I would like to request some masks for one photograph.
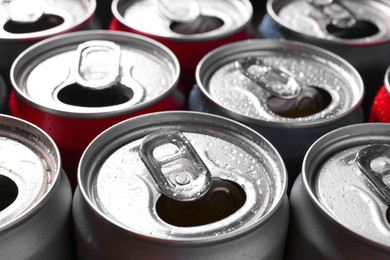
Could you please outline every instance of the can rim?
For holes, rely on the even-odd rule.
[[[282,39],[250,39],[237,42],[226,44],[213,50],[204,56],[198,64],[196,68],[196,82],[200,89],[202,94],[220,110],[224,113],[237,120],[243,122],[255,125],[266,125],[270,127],[287,128],[312,128],[325,125],[349,116],[351,111],[355,111],[360,107],[363,100],[365,90],[362,78],[358,72],[349,62],[337,55],[327,50],[310,44],[294,41]],[[237,49],[237,52],[230,51],[229,55],[233,56],[243,50],[248,46],[260,46],[264,45],[273,47],[278,46],[284,49],[300,49],[312,51],[316,54],[321,54],[321,57],[328,57],[342,65],[353,74],[353,76],[356,80],[356,84],[360,87],[361,95],[355,104],[346,111],[337,115],[338,116],[313,121],[301,122],[286,122],[268,121],[243,115],[232,110],[216,102],[202,83],[203,81],[201,76],[204,64],[214,56],[232,49]]]
[[[33,107],[37,109],[52,114],[72,118],[105,118],[114,116],[118,116],[142,110],[155,104],[167,97],[173,92],[179,83],[180,67],[178,59],[170,49],[164,45],[154,40],[147,37],[127,32],[123,32],[103,30],[89,30],[88,32],[84,31],[72,32],[59,35],[46,39],[32,45],[22,52],[14,61],[10,70],[10,75],[12,88],[16,95]],[[15,78],[19,68],[20,71],[25,65],[25,60],[30,61],[39,55],[43,55],[49,51],[47,47],[53,42],[57,43],[61,43],[61,46],[65,46],[69,43],[73,43],[74,42],[73,38],[82,37],[86,39],[90,39],[90,37],[104,37],[109,39],[115,36],[132,39],[149,44],[156,47],[168,55],[175,69],[175,73],[172,77],[172,82],[168,90],[153,99],[147,101],[140,104],[122,108],[114,111],[108,107],[100,111],[72,112],[62,109],[49,108],[32,99],[20,89]],[[59,46],[54,46],[54,50]]]
[[[49,30],[30,33],[22,34],[11,34],[9,35],[14,37],[3,38],[0,41],[16,41],[14,40],[23,41],[27,40],[30,41],[38,41],[51,37],[64,33],[70,32],[76,30],[81,27],[90,22],[93,18],[97,5],[97,0],[89,0],[87,1],[90,5],[87,11],[83,17],[83,18],[78,21],[78,22],[67,27],[57,27]]]
[[[232,35],[242,30],[246,27],[249,26],[253,15],[253,7],[249,0],[239,0],[247,7],[248,15],[246,19],[244,19],[243,23],[231,30],[225,31],[224,33],[216,34],[207,34],[203,36],[196,35],[183,35],[182,37],[178,36],[163,36],[155,34],[152,34],[142,31],[136,29],[128,26],[126,21],[120,13],[118,9],[118,3],[123,0],[113,0],[112,2],[111,9],[113,16],[121,25],[131,29],[139,33],[156,39],[163,40],[168,40],[178,42],[197,42],[210,41],[218,39]]]
[[[60,154],[59,149],[52,138],[44,131],[39,127],[25,120],[11,116],[2,114],[0,117],[2,117],[2,121],[7,120],[16,124],[14,125],[21,124],[25,127],[32,129],[42,137],[52,146],[58,165],[56,170],[54,173],[55,176],[52,180],[52,184],[49,188],[37,202],[33,206],[29,208],[22,214],[17,217],[17,219],[11,222],[3,227],[0,227],[0,233],[6,232],[10,229],[20,225],[24,223],[29,219],[30,219],[39,212],[39,210],[43,208],[47,201],[51,199],[55,192],[58,188],[62,175],[62,163]]]
[[[201,115],[216,120],[223,121],[227,123],[232,123],[254,136],[261,138],[279,159],[282,163],[283,161],[279,153],[273,145],[268,140],[258,133],[245,125],[230,119],[223,117],[206,113],[187,111],[164,111],[141,115],[122,121],[108,128],[101,133],[93,140],[90,143],[84,151],[79,162],[77,176],[78,187],[82,197],[89,207],[102,218],[120,229],[131,233],[137,238],[151,242],[175,244],[179,245],[186,244],[197,245],[214,243],[231,240],[245,235],[254,231],[272,219],[277,211],[282,207],[287,190],[288,177],[286,168],[284,163],[281,164],[280,174],[283,175],[283,183],[278,196],[273,199],[278,202],[273,204],[269,211],[256,222],[244,228],[237,231],[212,237],[192,239],[185,238],[183,239],[167,239],[154,237],[132,231],[122,224],[118,222],[114,222],[99,210],[90,198],[88,188],[83,185],[85,177],[90,183],[91,177],[82,176],[83,165],[87,163],[87,168],[89,172],[93,166],[88,160],[88,153],[102,152],[104,146],[106,148],[104,140],[100,145],[99,142],[118,128],[127,132],[132,131],[125,127],[128,125],[138,126],[132,130],[140,131],[141,127],[137,122],[151,117],[162,117],[168,114],[178,117],[181,115]],[[115,140],[115,148],[122,145],[125,134],[123,134]]]
[[[372,240],[357,233],[343,225],[325,208],[317,198],[315,193],[313,190],[315,175],[313,165],[316,166],[321,162],[321,158],[327,157],[333,153],[339,151],[340,148],[344,148],[348,145],[368,144],[374,142],[384,136],[388,136],[389,126],[381,123],[362,123],[358,124],[346,126],[331,131],[316,140],[307,151],[303,160],[302,167],[302,176],[303,188],[309,200],[321,215],[323,216],[339,229],[349,234],[356,240],[363,240],[365,244],[371,245],[382,250],[390,251],[390,247],[378,242]],[[370,133],[370,138],[363,138],[368,133]],[[358,133],[353,133],[353,130],[358,130]],[[379,127],[380,131],[374,131]],[[377,135],[376,139],[373,135]],[[386,140],[390,142],[390,138]]]

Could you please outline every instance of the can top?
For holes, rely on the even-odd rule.
[[[279,40],[247,40],[226,45],[218,48],[208,54],[200,61],[196,72],[197,82],[202,92],[221,110],[238,121],[258,125],[265,124],[269,126],[284,127],[305,127],[322,125],[344,117],[360,106],[364,92],[362,79],[356,70],[347,62],[341,58],[325,50],[306,44],[296,42]],[[285,114],[278,110],[293,107],[297,112],[298,116]],[[305,107],[300,107],[305,101],[318,107],[306,109],[311,113],[304,114]]]
[[[249,24],[253,11],[251,3],[247,0],[216,0],[212,1],[202,0],[190,0],[186,1],[176,0],[172,1],[162,0],[138,0],[136,1],[114,0],[112,6],[112,10],[114,17],[124,25],[137,31],[151,35],[182,41],[202,41],[216,38],[220,38],[226,35],[230,35],[242,29]]]
[[[303,177],[305,189],[320,211],[340,226],[356,234],[363,240],[368,240],[389,250],[390,234],[390,220],[389,215],[390,195],[389,175],[390,149],[389,125],[374,123],[359,124],[341,128],[333,131],[323,136],[308,150],[303,163]]]
[[[55,1],[43,0],[2,0],[0,3],[0,40],[34,40],[46,38],[61,33],[67,32],[81,26],[92,18],[96,8],[96,0],[59,0]]]
[[[11,68],[11,79],[16,93],[34,107],[49,113],[70,117],[86,118],[109,117],[133,112],[151,106],[166,97],[176,88],[180,71],[179,63],[173,53],[166,47],[148,38],[128,33],[99,30],[92,30],[87,32],[75,32],[50,38],[37,43],[26,50],[16,59]]]
[[[383,0],[375,0],[371,1],[359,0],[333,0],[329,1],[313,0],[269,0],[267,3],[267,11],[271,18],[286,29],[305,36],[328,41],[349,44],[367,45],[390,41],[390,28],[389,24],[390,18],[390,2]]]
[[[204,243],[245,233],[267,221],[278,208],[286,191],[287,176],[285,168],[280,156],[270,143],[257,133],[245,126],[228,119],[208,114],[182,111],[175,112],[162,112],[138,116],[122,122],[108,129],[95,139],[86,150],[80,162],[78,176],[78,183],[83,196],[94,210],[112,224],[146,238],[150,237],[168,241],[190,241]],[[170,202],[165,197],[165,188],[161,189],[160,184],[166,184],[172,189],[188,191],[187,184],[191,182],[196,186],[202,187],[206,174],[210,174],[213,185],[224,182],[243,191],[243,201],[237,209],[223,217],[209,222],[200,220],[200,224],[184,224],[178,220],[182,214],[190,218],[201,216],[201,212],[207,209],[207,215],[213,215],[216,211],[213,205],[220,211],[224,211],[224,206],[229,207],[239,199],[224,186],[216,189],[210,188],[212,196],[200,202],[200,194],[195,199],[196,207],[182,206],[181,198]],[[145,162],[145,144],[149,149],[158,163]],[[154,176],[153,167],[161,170],[163,176],[160,180]],[[168,214],[177,219],[171,221]],[[217,204],[212,204],[216,198]],[[200,179],[200,186],[196,183]],[[193,172],[201,173],[193,175]]]
[[[59,152],[53,140],[39,128],[25,121],[9,116],[1,115],[0,126],[0,183],[1,187],[0,232],[6,230],[28,218],[38,210],[45,202],[58,181],[61,170],[61,162]]]

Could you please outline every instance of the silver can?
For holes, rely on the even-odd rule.
[[[390,253],[389,195],[390,186],[388,181],[389,173],[390,147],[389,124],[367,123],[343,127],[326,134],[316,141],[306,154],[302,169],[302,173],[294,184],[290,197],[291,205],[291,217],[286,259],[389,259]]]
[[[144,115],[124,121],[108,129],[95,139],[86,150],[79,165],[78,185],[73,202],[76,242],[79,259],[135,259],[139,258],[152,259],[282,259],[288,222],[288,201],[286,193],[287,179],[285,168],[279,154],[267,140],[252,130],[231,120],[208,114],[181,111],[183,112],[163,112]]]
[[[97,29],[97,22],[93,19],[96,7],[96,0],[57,0],[53,1],[45,0],[2,0],[0,3],[0,50],[2,54],[0,65],[0,71],[9,83],[9,74],[12,63],[21,52],[33,44],[41,40],[60,34],[72,31],[91,29]]]
[[[207,112],[222,115],[246,124],[257,131],[271,142],[281,154],[285,162],[290,179],[292,182],[300,172],[303,158],[307,150],[314,141],[327,132],[342,126],[355,123],[363,122],[363,116],[360,106],[364,94],[363,83],[358,73],[349,63],[337,56],[325,50],[309,45],[296,42],[276,40],[251,40],[226,45],[210,53],[202,59],[197,69],[197,86],[193,89],[189,99],[189,110]]]
[[[70,260],[75,256],[71,210],[72,194],[69,182],[61,167],[61,160],[59,151],[52,139],[44,131],[29,123],[10,116],[0,115],[0,121],[0,198],[0,259],[28,259],[45,260],[57,259]]]
[[[350,62],[358,71],[361,75],[365,84],[366,92],[363,107],[365,114],[365,120],[367,120],[372,101],[377,91],[381,86],[386,69],[389,65],[388,58],[390,54],[390,2],[386,0],[342,0],[332,1],[310,0],[267,0],[267,14],[258,27],[259,37],[266,38],[281,38],[309,43],[324,48],[333,52]]]

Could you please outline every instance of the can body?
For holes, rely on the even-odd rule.
[[[343,37],[328,31],[328,27],[329,19],[314,7],[307,3],[303,3],[299,1],[281,0],[269,0],[267,3],[267,13],[258,27],[258,36],[262,38],[280,38],[299,41],[309,43],[329,50],[345,59],[355,67],[362,77],[365,85],[365,97],[363,103],[363,108],[365,115],[365,121],[367,121],[371,105],[376,92],[382,83],[383,76],[388,66],[387,58],[390,54],[390,50],[389,27],[388,26],[390,18],[389,14],[390,6],[388,1],[342,1],[342,4],[355,15],[357,20],[364,21],[370,21],[373,28],[372,33]]]
[[[148,39],[125,33],[120,33],[105,31],[90,31],[85,33],[78,32],[52,38],[41,42],[25,51],[15,63],[13,69],[14,90],[11,94],[9,104],[11,114],[29,121],[44,129],[57,143],[62,154],[64,168],[69,177],[71,184],[75,189],[77,167],[80,156],[90,141],[106,128],[126,118],[145,113],[156,111],[182,109],[181,101],[176,95],[177,80],[179,76],[179,67],[176,59],[172,53],[164,47]],[[84,51],[95,48],[103,48],[109,40],[110,45],[118,43],[116,47],[122,48],[122,59],[115,59],[120,53],[116,52],[108,57],[113,57],[113,63],[105,68],[117,68],[121,75],[115,78],[116,83],[110,88],[101,91],[88,89],[75,82],[77,77],[74,66],[78,64],[73,53],[82,43],[93,44],[86,47]],[[55,68],[49,76],[50,80],[44,81],[44,77],[41,73],[46,73],[49,68]],[[51,53],[47,59],[38,60],[42,52]],[[86,59],[84,63],[93,67],[99,65],[94,61],[90,62]],[[133,44],[134,49],[127,49],[126,44]],[[152,53],[139,56],[143,52]],[[104,62],[111,59],[103,59],[99,58]],[[32,65],[38,61],[39,66]],[[103,40],[102,46],[99,46],[101,40]],[[25,83],[31,80],[31,85]],[[91,77],[90,83],[95,81]],[[129,59],[125,56],[134,56]],[[81,79],[82,84],[87,83]],[[92,46],[97,42],[98,46]]]
[[[364,147],[376,144],[389,144],[388,132],[390,128],[385,124],[366,123],[340,128],[321,137],[310,149],[306,155],[301,175],[297,179],[290,194],[291,212],[291,219],[286,252],[286,259],[309,259],[314,257],[320,259],[388,259],[390,252],[386,237],[389,229],[388,221],[386,217],[387,205],[379,198],[375,187],[355,165],[355,152]],[[338,171],[331,172],[333,168],[328,171],[323,167],[333,164],[338,164],[342,165]],[[334,187],[326,187],[326,175],[332,175]],[[323,198],[328,195],[333,196],[335,207],[329,207],[328,201]],[[349,179],[350,173],[353,173],[353,179]],[[346,180],[341,182],[340,177]],[[340,189],[345,192],[339,193]],[[342,160],[348,164],[344,164]]]
[[[2,55],[2,59],[0,65],[0,72],[8,83],[10,83],[9,75],[12,64],[19,54],[32,45],[39,41],[56,35],[74,31],[94,29],[98,29],[98,24],[94,18],[96,6],[96,1],[75,0],[71,1],[53,1],[49,3],[35,3],[31,6],[28,4],[23,5],[23,1],[13,1],[14,5],[10,2],[1,3],[3,12],[2,23],[0,34],[0,48]],[[35,18],[30,21],[25,9],[31,11],[30,16]],[[19,13],[21,17],[10,18],[12,13]],[[23,17],[24,14],[28,17]]]
[[[143,257],[150,259],[282,259],[284,250],[284,241],[288,220],[288,202],[286,192],[286,176],[279,175],[281,169],[283,173],[283,164],[274,149],[268,150],[270,145],[257,138],[255,132],[233,121],[206,114],[189,112],[163,112],[144,115],[121,122],[106,131],[92,142],[84,154],[80,164],[80,171],[78,177],[79,185],[73,200],[73,208],[78,255],[79,259],[125,259]],[[240,185],[247,195],[245,204],[237,211],[217,221],[201,225],[189,226],[174,223],[168,224],[163,216],[158,213],[158,202],[162,197],[162,191],[154,188],[155,184],[151,180],[134,152],[145,135],[162,130],[175,129],[185,134],[209,169],[213,178],[227,170],[223,167],[229,167],[229,175],[238,183],[249,177],[256,181],[254,186],[247,182],[247,187]],[[223,150],[235,147],[239,153],[243,143],[247,144],[247,138],[253,138],[266,149],[271,157],[265,156],[264,160],[268,161],[272,157],[276,164],[266,166],[265,172],[271,169],[269,183],[272,187],[269,193],[264,189],[267,181],[260,177],[259,167],[244,174],[234,160],[234,152],[230,153],[231,165],[216,165],[215,156],[221,159],[225,156]],[[127,212],[133,216],[125,220],[115,208],[108,205],[106,199],[119,195],[126,200],[120,199],[117,203],[122,212]],[[123,162],[112,173],[109,185],[105,185],[105,169],[110,169],[111,160]],[[102,167],[91,166],[96,163],[91,160],[95,155],[97,147],[107,147],[100,152],[103,162],[98,162]],[[108,148],[107,141],[118,140],[116,136],[123,136],[122,141]],[[257,161],[256,156],[251,159],[243,159],[240,163],[245,164]],[[267,209],[261,207],[251,212],[250,207],[268,204]],[[236,130],[240,130],[242,144],[234,141],[238,136]],[[241,158],[249,158],[250,148],[243,153]],[[261,189],[263,193],[251,193],[250,185],[256,190]],[[275,199],[270,205],[267,201],[266,194]],[[99,194],[99,200],[95,200],[93,193]],[[204,153],[203,149],[207,147],[211,151]],[[131,161],[131,170],[125,165]],[[131,181],[133,174],[140,176]],[[129,153],[131,160],[127,161],[128,156],[123,154]],[[89,181],[90,176],[94,176],[94,181]],[[204,143],[204,136],[208,140],[208,144]],[[216,134],[220,139],[215,143]],[[242,222],[233,221],[238,217]],[[259,201],[253,205],[252,199]],[[283,187],[273,186],[277,183]],[[227,132],[230,138],[225,139]],[[98,187],[93,192],[92,187]],[[129,194],[135,191],[134,196]],[[128,199],[135,201],[129,203]],[[144,202],[149,206],[145,208]],[[256,214],[248,218],[252,213]],[[240,227],[230,228],[237,225]]]
[[[0,234],[0,258],[5,259],[73,259],[75,255],[71,209],[72,193],[70,185],[66,175],[61,168],[59,154],[53,141],[41,130],[26,122],[10,116],[2,116],[1,121],[2,149],[1,175],[2,183],[2,198],[0,218],[1,223]],[[45,160],[47,169],[36,163],[36,154],[42,153],[41,149],[45,149],[43,153],[49,152]],[[25,174],[25,167],[27,156],[30,160],[28,174]],[[35,147],[31,145],[31,140],[37,140]],[[29,180],[31,175],[35,179]],[[52,177],[49,181],[44,179]],[[42,187],[36,184],[41,183]],[[4,205],[4,201],[9,202]],[[10,147],[6,148],[8,143]],[[34,203],[30,204],[32,199]]]
[[[363,122],[363,115],[360,105],[363,95],[363,85],[357,72],[345,61],[321,49],[313,48],[314,46],[307,45],[295,42],[272,40],[253,40],[227,45],[216,50],[204,58],[199,65],[197,72],[198,85],[194,87],[190,94],[189,103],[190,110],[212,113],[232,118],[247,125],[266,137],[280,152],[288,170],[291,185],[299,173],[305,153],[314,141],[327,132],[342,126]],[[331,88],[336,87],[339,94],[346,96],[340,98],[333,96],[330,104],[317,113],[296,118],[280,115],[268,107],[269,94],[262,90],[251,81],[247,80],[232,64],[240,57],[254,57],[265,57],[269,63],[280,62],[285,68],[289,69],[288,63],[295,64],[294,69],[296,74],[301,74],[303,79],[307,80],[306,85],[321,86],[331,93]],[[316,79],[327,78],[323,73],[323,69],[337,77],[346,77],[346,84],[341,84],[346,88],[344,93],[332,82],[315,82]],[[337,66],[332,68],[325,63],[325,68],[316,62],[322,59],[311,58],[307,53],[313,56],[318,55],[324,60],[336,62]],[[340,110],[332,102],[337,103],[341,100],[350,100],[351,102]],[[294,61],[305,65],[305,68],[299,69],[300,65],[296,65]]]
[[[386,123],[390,122],[389,114],[390,108],[390,99],[389,95],[390,83],[390,68],[386,71],[384,79],[384,83],[380,88],[375,96],[375,97],[371,106],[370,114],[369,118],[369,122],[381,122]]]
[[[250,23],[252,16],[252,7],[249,1],[244,0],[236,1],[214,1],[212,2],[200,0],[192,1],[198,5],[201,10],[204,9],[207,17],[213,17],[222,22],[222,25],[210,31],[198,32],[195,30],[202,29],[203,25],[188,28],[188,32],[180,33],[174,32],[170,26],[172,22],[160,13],[158,8],[148,1],[129,1],[115,0],[112,5],[114,18],[109,27],[112,30],[116,30],[127,31],[144,35],[160,42],[172,50],[179,60],[182,72],[181,80],[184,93],[187,95],[195,82],[195,72],[196,66],[202,57],[212,50],[218,47],[231,42],[247,39],[251,37]],[[173,2],[171,7],[175,7],[175,2]]]

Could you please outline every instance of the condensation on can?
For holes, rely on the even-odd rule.
[[[59,151],[53,140],[42,130],[27,122],[7,115],[0,115],[0,190],[1,196],[0,207],[0,259],[73,259],[75,255],[71,209],[72,201],[72,191],[66,175],[61,167],[61,160]]]
[[[385,73],[384,81],[384,85],[380,88],[375,96],[373,101],[371,105],[370,115],[369,118],[369,122],[373,122],[390,123],[390,70],[390,66]]]
[[[112,10],[114,18],[109,28],[112,30],[128,31],[146,36],[155,39],[171,49],[178,58],[181,66],[182,72],[181,82],[184,93],[187,95],[195,82],[195,74],[196,66],[202,57],[215,48],[231,42],[247,39],[251,37],[250,23],[253,12],[252,4],[247,0],[232,1],[220,0],[209,1],[205,0],[193,0],[187,1],[184,6],[183,1],[170,1],[168,5],[166,0],[146,1],[147,0],[135,1],[113,0]],[[187,11],[189,15],[193,16],[192,20],[188,21],[182,20],[180,11]],[[164,6],[172,11],[174,17],[169,17],[162,12]],[[183,27],[178,31],[172,27],[176,24]]]
[[[362,106],[365,114],[365,121],[368,120],[370,107],[377,91],[382,86],[384,73],[389,65],[388,58],[390,55],[390,1],[380,0],[371,1],[357,0],[329,1],[307,0],[308,1],[287,0],[268,0],[267,5],[267,13],[258,27],[258,37],[265,38],[280,38],[299,41],[309,43],[324,48],[333,52],[345,59],[355,67],[362,76],[365,86],[366,91]],[[343,17],[343,11],[346,7],[347,12],[352,13],[353,17],[356,21],[355,25],[348,28],[335,28],[333,25],[335,19],[325,14],[329,11],[334,10],[335,14],[339,14]],[[323,5],[324,11],[311,5],[310,2],[319,6]]]
[[[139,116],[122,122],[110,128],[97,137],[86,150],[80,162],[78,177],[78,188],[74,196],[73,205],[77,249],[79,259],[127,259],[131,258],[166,259],[282,259],[284,250],[284,241],[288,223],[287,177],[282,159],[273,146],[259,134],[245,126],[228,119],[208,114],[184,111],[179,112],[162,112]],[[232,183],[242,189],[245,195],[245,202],[239,209],[222,219],[198,225],[185,225],[166,221],[166,217],[156,208],[164,193],[157,186],[140,154],[141,146],[150,135],[158,134],[162,131],[180,132],[192,146],[208,169],[212,177],[212,182],[219,180]],[[165,156],[182,152],[182,148],[173,147],[168,143],[152,151],[159,160]],[[209,208],[208,215],[220,208],[223,200],[219,200],[215,208]],[[181,161],[172,168],[179,169],[190,167]],[[208,198],[210,203],[222,195],[217,192],[214,197]],[[166,176],[171,175],[170,171],[166,170]],[[197,217],[199,213],[195,212],[191,215]],[[176,203],[172,210],[177,210]]]
[[[287,259],[388,259],[390,255],[390,230],[388,209],[389,203],[380,196],[379,187],[389,189],[387,180],[389,165],[389,155],[388,151],[390,146],[389,125],[376,123],[366,123],[339,128],[319,138],[307,152],[302,169],[302,173],[297,179],[290,194],[291,210],[291,217],[286,254]],[[369,158],[361,163],[376,171],[371,177],[381,176],[382,185],[375,185],[359,166],[360,159],[364,157]],[[373,147],[385,147],[386,153],[374,152],[381,150]]]
[[[349,63],[337,56],[323,49],[310,45],[291,41],[273,40],[249,40],[223,46],[206,55],[199,64],[197,68],[197,84],[190,93],[189,104],[190,110],[213,113],[232,118],[249,126],[265,136],[280,152],[288,170],[290,180],[294,180],[300,172],[303,158],[307,150],[314,141],[327,132],[344,125],[363,122],[363,115],[360,107],[364,91],[362,80],[358,73]],[[299,85],[308,87],[313,86],[328,93],[329,104],[307,116],[289,117],[278,114],[269,108],[269,98],[273,96],[247,77],[235,65],[241,59],[253,59],[264,62],[264,67],[270,66],[275,69],[280,68],[285,72],[290,71],[290,76],[295,78]],[[270,78],[269,83],[276,86],[278,82]],[[256,64],[253,64],[254,70],[253,74],[260,73],[260,69],[256,71]],[[288,84],[280,89],[288,89]]]
[[[96,7],[96,0],[68,0],[50,1],[46,0],[42,1],[32,0],[8,0],[0,2],[0,50],[2,54],[0,65],[0,72],[9,84],[9,75],[12,64],[19,54],[33,44],[53,36],[73,31],[94,29],[98,29],[97,23],[94,19],[94,15]]]
[[[115,32],[100,30],[92,30],[87,32],[75,32],[51,38],[40,42],[30,47],[18,57],[11,69],[11,77],[14,88],[10,96],[10,113],[33,123],[45,130],[56,142],[62,154],[64,168],[74,188],[76,184],[76,176],[78,161],[83,151],[92,139],[108,127],[124,119],[148,112],[182,109],[183,105],[177,90],[177,84],[180,72],[179,63],[173,53],[164,46],[148,38],[124,32]]]

